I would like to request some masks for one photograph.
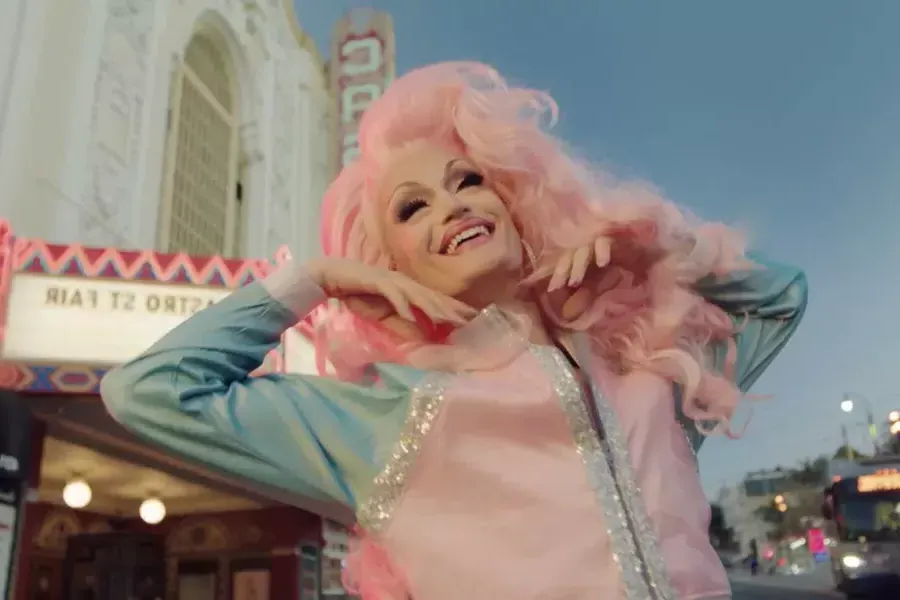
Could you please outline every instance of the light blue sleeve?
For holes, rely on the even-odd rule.
[[[723,277],[709,277],[698,283],[697,289],[708,301],[725,310],[740,329],[734,339],[737,351],[734,375],[737,386],[746,393],[785,346],[796,330],[805,312],[808,299],[808,288],[805,274],[799,268],[767,260],[759,255],[750,254],[748,258],[755,263],[756,268],[733,273]],[[692,421],[684,416],[681,410],[680,394],[676,394],[676,404],[679,417],[696,451],[706,438],[696,430]],[[728,350],[723,343],[711,349],[715,367],[721,370]]]
[[[136,359],[110,372],[102,381],[101,394],[110,414],[131,432],[179,456],[263,488],[270,488],[286,493],[292,503],[307,508],[324,504],[354,510],[377,474],[406,417],[410,391],[422,373],[400,367],[383,368],[378,385],[361,386],[324,377],[277,374],[250,377],[250,373],[260,366],[268,352],[278,345],[282,333],[297,321],[297,313],[273,298],[263,285],[253,282],[184,322]]]

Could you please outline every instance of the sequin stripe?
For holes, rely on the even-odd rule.
[[[689,432],[682,427],[682,430],[689,450],[693,459],[695,467],[699,470],[699,461],[698,456]]]
[[[619,426],[618,421],[612,408],[595,383],[591,380],[590,384],[594,403],[605,433],[605,443],[608,450],[608,457],[617,476],[616,480],[622,493],[623,508],[628,511],[635,535],[635,542],[639,547],[650,579],[649,583],[654,592],[653,597],[663,600],[673,600],[677,597],[670,581],[663,556],[660,550],[636,480],[625,438]]]
[[[683,414],[682,399],[682,393],[675,392],[677,386],[673,386],[673,400],[676,405],[675,408],[676,418],[683,432],[689,450],[691,454],[696,468],[699,470],[699,461],[692,437],[697,431],[695,421]]]
[[[568,422],[577,451],[585,466],[588,480],[603,513],[609,542],[622,579],[622,586],[627,600],[646,600],[651,597],[648,583],[644,577],[634,538],[629,529],[623,504],[600,441],[583,401],[582,389],[565,359],[555,348],[543,347],[532,347],[532,351],[547,374],[551,375],[554,389]]]
[[[591,382],[595,405],[606,434],[606,442],[609,457],[618,476],[617,480],[621,490],[624,507],[631,516],[631,521],[635,529],[636,541],[642,552],[645,566],[650,576],[650,585],[656,592],[655,597],[661,600],[673,600],[677,597],[669,579],[668,572],[647,512],[634,473],[624,435],[622,433],[612,408],[593,382]]]
[[[405,487],[411,469],[421,449],[423,441],[430,430],[443,402],[448,374],[436,374],[430,376],[412,391],[409,411],[402,430],[390,457],[379,475],[375,477],[369,496],[360,505],[357,511],[358,524],[369,533],[379,533],[385,528],[392,516]]]

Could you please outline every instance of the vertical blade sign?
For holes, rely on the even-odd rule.
[[[394,76],[394,42],[392,22],[389,14],[369,9],[356,9],[349,13],[334,26],[332,38],[330,75],[333,96],[335,102],[337,163],[340,169],[354,160],[358,154],[358,126],[363,113],[368,106],[381,95]]]

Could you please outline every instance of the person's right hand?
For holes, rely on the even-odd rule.
[[[384,268],[372,266],[350,259],[328,257],[314,259],[306,264],[308,274],[329,296],[346,300],[352,309],[364,312],[366,317],[381,320],[395,313],[407,321],[416,322],[412,309],[416,307],[435,323],[445,322],[461,325],[478,314],[475,309],[449,296],[431,289],[400,273]]]

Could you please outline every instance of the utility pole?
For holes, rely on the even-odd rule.
[[[847,452],[847,456],[850,461],[855,460],[854,451],[850,443],[849,433],[846,425],[842,425],[841,427],[844,446]]]

